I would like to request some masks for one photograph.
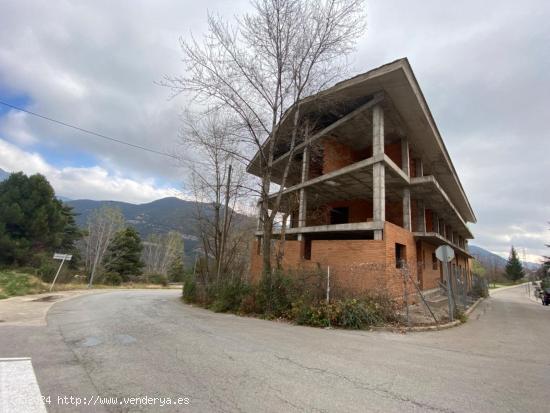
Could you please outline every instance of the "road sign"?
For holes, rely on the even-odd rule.
[[[451,274],[449,274],[449,262],[454,259],[454,252],[453,248],[447,245],[442,245],[437,248],[435,252],[436,256],[442,263],[443,273],[446,283],[447,287],[447,291],[449,312],[449,320],[452,321],[454,320],[454,310],[455,306],[454,301]]]
[[[54,253],[53,259],[60,260],[61,260],[61,263],[56,274],[50,287],[50,292],[52,291],[59,274],[63,265],[65,261],[69,261],[72,259],[72,255],[68,254],[56,253]]]
[[[65,261],[71,261],[72,257],[72,255],[68,254],[55,253],[53,257],[53,259]]]
[[[449,262],[453,260],[455,256],[453,248],[447,245],[441,245],[436,249],[435,253],[437,258],[441,261],[445,262]]]

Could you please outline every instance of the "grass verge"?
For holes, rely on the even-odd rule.
[[[49,292],[50,284],[45,283],[37,277],[33,275],[15,270],[0,270],[0,299],[5,299],[10,297],[44,293]],[[106,285],[98,284],[93,286],[93,289],[164,289],[170,288],[170,286],[164,286],[156,284],[144,283],[125,283],[118,286]],[[54,292],[87,289],[87,284],[83,283],[74,283],[56,284],[54,288]]]

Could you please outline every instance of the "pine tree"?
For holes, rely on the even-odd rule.
[[[122,277],[123,281],[129,281],[131,276],[136,276],[141,274],[144,265],[141,259],[142,245],[140,235],[134,228],[128,227],[118,232],[114,237],[107,250],[104,266],[107,272],[117,273]]]
[[[11,174],[9,178],[0,183],[0,263],[9,265],[18,264],[27,264],[32,261],[33,257],[41,253],[50,253],[60,248],[67,252],[72,252],[75,242],[81,235],[74,222],[74,213],[70,207],[65,207],[56,197],[53,189],[45,177],[39,174],[28,176],[20,172]]]
[[[516,281],[524,277],[524,272],[522,264],[517,255],[516,249],[512,246],[508,260],[505,269],[505,277],[511,281]]]
[[[171,263],[168,272],[168,276],[171,282],[180,282],[184,280],[185,274],[185,269],[183,260],[182,256],[177,256]]]

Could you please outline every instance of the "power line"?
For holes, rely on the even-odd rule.
[[[16,106],[2,101],[0,101],[0,104],[11,108],[34,116],[63,126],[77,130],[81,132],[85,133],[107,140],[131,147],[135,149],[143,150],[152,153],[168,157],[179,160],[179,158],[175,155],[164,152],[159,151],[111,137],[106,135],[82,128],[78,126],[54,119]]]

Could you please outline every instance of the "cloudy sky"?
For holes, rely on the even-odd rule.
[[[424,92],[479,220],[473,228],[477,244],[505,256],[511,244],[525,249],[529,259],[546,252],[543,244],[550,241],[550,134],[547,122],[550,118],[550,2],[542,0],[507,1],[375,0],[367,1],[368,29],[353,57],[353,72],[359,73],[407,55]],[[174,150],[181,111],[187,105],[183,98],[169,99],[169,92],[156,84],[165,74],[177,74],[183,71],[177,37],[204,31],[207,9],[229,17],[247,8],[247,1],[195,0],[117,1],[3,0],[0,4],[0,100],[104,134],[163,151]],[[48,177],[59,194],[70,198],[113,199],[140,203],[185,192],[186,176],[170,159],[111,143],[0,106],[0,168],[10,171],[41,172]]]

